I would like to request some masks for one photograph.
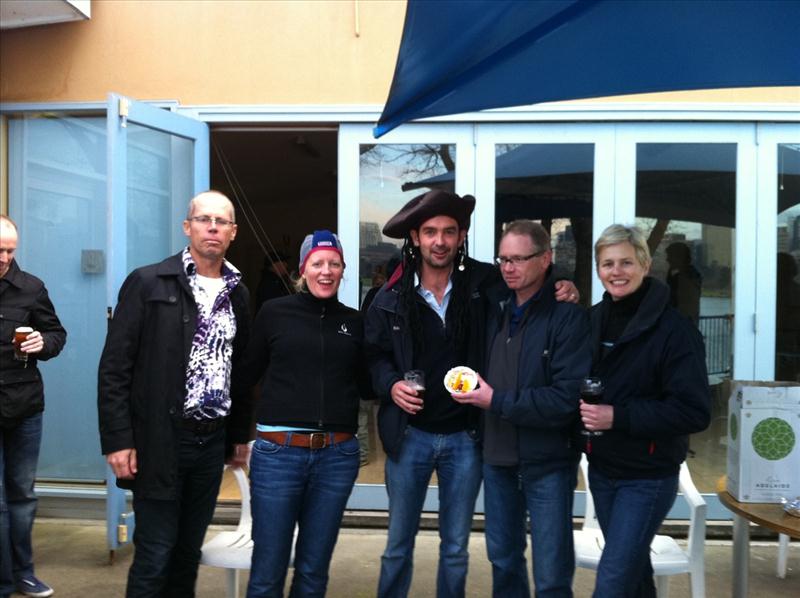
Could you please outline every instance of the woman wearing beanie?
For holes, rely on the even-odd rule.
[[[592,376],[600,379],[605,390],[600,404],[580,403],[584,433],[582,437],[589,462],[589,484],[605,542],[596,577],[595,598],[656,597],[650,553],[650,543],[676,498],[680,465],[686,458],[689,434],[704,430],[710,423],[710,400],[702,338],[693,323],[669,305],[669,287],[648,275],[651,259],[645,236],[635,227],[613,225],[605,229],[595,245],[596,271],[606,291],[601,301],[591,309],[593,358]]]
[[[300,249],[298,293],[265,303],[256,317],[246,357],[246,371],[251,384],[263,377],[261,395],[256,409],[257,433],[250,464],[253,554],[247,594],[248,598],[282,596],[291,552],[294,528],[298,528],[290,596],[324,596],[327,586],[329,565],[340,527],[342,516],[359,468],[359,443],[355,436],[360,396],[368,396],[366,370],[362,360],[363,326],[361,314],[336,300],[345,267],[341,243],[335,234],[323,229],[307,236]]]

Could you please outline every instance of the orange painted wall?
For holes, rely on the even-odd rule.
[[[382,104],[387,97],[403,26],[406,0],[93,0],[91,21],[9,30],[0,33],[0,102],[102,101],[110,90],[143,100],[177,100],[182,104]],[[701,91],[618,97],[614,101],[712,102],[800,102],[800,87]],[[356,10],[358,8],[360,37],[356,36]]]
[[[8,30],[0,33],[0,100],[4,102],[57,101],[100,101],[112,90],[140,99],[178,100],[183,104],[378,104],[386,101],[405,15],[405,0],[276,0],[189,1],[185,0],[94,0],[90,21]],[[356,37],[356,6],[359,13],[360,37]]]

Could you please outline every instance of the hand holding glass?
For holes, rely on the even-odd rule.
[[[580,389],[581,400],[588,404],[600,404],[603,398],[604,388],[602,381],[598,378],[594,377],[588,377],[583,379]],[[601,431],[591,431],[584,428],[580,433],[586,436],[599,436],[604,433]]]
[[[415,390],[419,399],[424,400],[425,390],[425,373],[421,370],[411,370],[404,373],[404,380],[408,386]],[[419,407],[422,409],[425,403]]]
[[[21,345],[33,331],[33,328],[29,327],[19,327],[15,329],[14,339],[13,337],[14,357],[15,360],[27,362],[28,360],[28,354],[21,350]]]

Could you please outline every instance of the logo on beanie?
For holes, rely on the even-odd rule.
[[[319,240],[316,245],[317,247],[324,246],[330,247],[334,245],[333,244],[331,241],[329,241]]]

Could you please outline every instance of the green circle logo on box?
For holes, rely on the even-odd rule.
[[[755,427],[752,434],[752,444],[757,454],[763,458],[769,460],[774,461],[782,459],[789,455],[795,446],[795,434],[790,424],[780,418],[774,417],[770,417],[758,423]]]
[[[729,422],[731,438],[736,442],[738,435],[738,419],[735,414],[731,414]]]

